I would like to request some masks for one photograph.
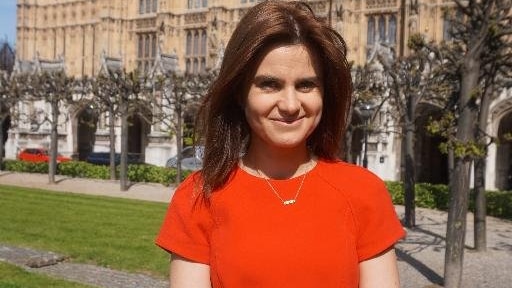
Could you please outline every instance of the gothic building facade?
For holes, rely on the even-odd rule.
[[[98,75],[108,57],[119,59],[126,71],[137,69],[150,73],[157,67],[162,67],[163,55],[172,55],[172,68],[191,73],[201,73],[218,67],[224,53],[224,48],[232,32],[246,11],[255,4],[256,0],[17,0],[17,62],[22,63],[43,59],[62,59],[66,73],[77,77]],[[419,33],[429,40],[438,41],[449,40],[450,23],[443,12],[454,4],[447,0],[308,0],[311,6],[319,16],[332,25],[346,40],[348,47],[348,58],[356,65],[363,65],[369,61],[378,45],[384,44],[401,55],[407,55],[406,39],[412,34]],[[362,164],[363,146],[367,147],[368,168],[386,180],[399,180],[401,173],[400,136],[389,128],[394,126],[388,116],[394,108],[384,105],[372,117],[375,129],[369,135],[367,145],[362,145],[364,131],[354,131],[351,152],[353,162]],[[68,111],[71,120],[60,126],[62,153],[75,155],[86,145],[90,145],[89,150],[99,151],[107,148],[106,128],[99,118],[97,130],[84,132],[77,119],[87,116],[85,111]],[[417,180],[443,184],[447,179],[447,157],[438,152],[437,146],[442,140],[428,135],[425,131],[420,129],[417,140]],[[133,146],[146,162],[161,165],[175,152],[170,134],[140,120],[131,133],[138,144]],[[487,189],[509,189],[512,159],[510,144],[492,144],[489,151],[488,162]],[[506,90],[498,99],[494,100],[488,122],[488,134],[499,137],[509,132],[512,126],[512,95]],[[44,145],[47,140],[45,131],[22,131],[14,127],[9,133],[6,156],[15,157],[17,149],[29,145]],[[422,103],[418,109],[435,113],[440,109],[433,104]],[[355,109],[353,122],[364,123],[360,109]]]

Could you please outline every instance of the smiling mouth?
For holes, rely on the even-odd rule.
[[[286,124],[292,124],[297,122],[303,119],[305,117],[303,116],[301,117],[290,119],[273,119],[274,121]]]

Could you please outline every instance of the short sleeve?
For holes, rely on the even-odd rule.
[[[176,190],[170,203],[159,233],[155,241],[157,245],[169,252],[177,254],[189,260],[205,264],[209,264],[210,252],[209,236],[212,228],[212,221],[208,203],[199,191],[195,180],[199,174],[193,174],[188,177]]]
[[[352,204],[354,211],[357,228],[357,234],[356,238],[357,244],[357,250],[359,261],[364,261],[377,255],[393,245],[400,239],[405,236],[405,232],[398,218],[390,196],[383,181],[369,171],[361,176],[359,184],[360,186],[353,195],[353,199]]]

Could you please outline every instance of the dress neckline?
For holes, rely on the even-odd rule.
[[[280,179],[268,178],[269,181],[276,182],[280,182],[295,181],[300,178],[301,178],[306,174],[310,174],[319,168],[319,164],[320,165],[322,161],[317,158],[315,160],[314,158],[314,163],[310,169],[303,173],[290,178],[282,179]],[[253,179],[263,180],[266,178],[260,175],[257,175],[257,172],[253,174],[243,168],[239,162],[236,169],[237,171],[246,177]]]

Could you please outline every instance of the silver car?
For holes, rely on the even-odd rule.
[[[204,146],[188,146],[182,149],[182,153],[181,168],[184,170],[191,170],[195,171],[202,168],[202,161],[204,153]],[[166,167],[171,168],[177,168],[177,155],[168,159],[166,163]]]

